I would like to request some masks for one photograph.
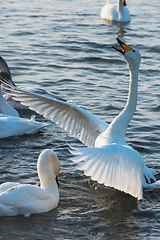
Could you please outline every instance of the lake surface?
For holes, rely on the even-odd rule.
[[[142,57],[139,78],[139,90],[138,103],[135,115],[129,125],[126,137],[126,141],[146,158],[146,165],[154,168],[159,172],[160,168],[160,16],[159,12],[160,6],[159,0],[147,1],[143,0],[127,1],[131,16],[131,22],[126,25],[109,25],[100,19],[100,10],[105,4],[106,0],[73,0],[35,0],[21,1],[7,0],[1,2],[0,27],[1,31],[0,38],[0,54],[7,62],[11,70],[15,84],[26,87],[39,87],[52,92],[86,109],[109,123],[121,112],[125,105],[127,99],[129,79],[129,73],[127,65],[123,58],[111,47],[116,44],[116,37],[119,37],[128,44],[138,49],[141,53]],[[83,146],[81,142],[67,134],[53,123],[36,134],[7,138],[0,141],[0,183],[12,181],[39,185],[36,169],[37,159],[41,151],[46,148],[53,148],[61,162],[61,170],[59,179],[60,187],[60,201],[58,207],[47,213],[32,215],[27,218],[21,216],[0,218],[0,239],[160,239],[160,190],[152,191],[144,190],[144,198],[141,202],[128,195],[111,188],[106,187],[92,181],[77,169],[70,159],[70,155],[68,144],[75,146]],[[35,112],[27,111],[21,111],[20,116],[29,118]],[[36,119],[43,122],[47,120],[36,114]],[[160,179],[159,173],[157,179]]]

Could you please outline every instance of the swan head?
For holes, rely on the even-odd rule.
[[[120,0],[118,1],[119,5],[123,4],[121,5],[126,6],[126,0]]]
[[[58,180],[60,169],[60,162],[57,156],[53,150],[49,149],[46,149],[42,151],[38,158],[37,167],[39,178],[41,182],[43,184],[42,182],[47,182],[51,180],[49,179],[55,178],[58,185]]]
[[[121,53],[128,63],[130,68],[139,69],[140,62],[141,60],[141,56],[140,52],[136,49],[127,45],[124,43],[118,38],[117,39],[118,43],[120,44],[121,48],[116,48],[114,45],[113,48],[115,49],[119,52]]]
[[[57,156],[54,151],[49,149],[49,151],[47,150],[50,155],[50,167],[52,171],[56,177],[57,181],[58,180],[60,169],[60,162]]]
[[[1,80],[3,80],[6,84],[10,84],[14,86],[17,86],[13,83],[11,73],[9,68],[5,60],[0,56],[0,83],[1,85]]]

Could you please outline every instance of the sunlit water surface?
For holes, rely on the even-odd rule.
[[[128,5],[131,15],[131,23],[122,26],[110,25],[100,19],[100,10],[106,1],[86,0],[45,0],[11,1],[1,1],[0,26],[1,30],[0,39],[0,54],[7,62],[11,70],[14,82],[19,86],[34,87],[39,87],[52,92],[83,107],[109,123],[117,114],[121,112],[126,102],[128,90],[129,74],[126,62],[111,46],[116,44],[116,37],[120,37],[125,42],[140,50],[142,57],[139,79],[139,93],[137,109],[135,114],[129,125],[126,137],[126,141],[146,158],[146,164],[160,171],[160,48],[159,33],[160,29],[159,0],[148,1],[142,0],[128,1]],[[21,216],[0,218],[0,238],[5,239],[160,239],[160,191],[144,191],[144,199],[138,202],[129,195],[93,182],[80,171],[78,171],[70,159],[71,155],[68,150],[68,144],[75,146],[83,146],[78,140],[73,138],[53,124],[35,134],[26,136],[8,138],[0,141],[0,183],[12,181],[39,185],[36,169],[37,157],[44,148],[53,148],[61,161],[61,170],[59,179],[60,187],[60,201],[58,207],[47,213],[32,215],[27,218]],[[34,112],[20,112],[20,116],[29,118]],[[45,119],[37,114],[36,119],[44,123]]]

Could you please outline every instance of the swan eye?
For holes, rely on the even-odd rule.
[[[132,51],[135,52],[135,50]]]

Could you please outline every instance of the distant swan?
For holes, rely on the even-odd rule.
[[[1,80],[5,81],[5,83],[9,83],[14,86],[15,86],[12,80],[11,74],[8,66],[4,59],[0,56],[0,140],[1,138],[5,138],[7,137],[33,133],[37,131],[41,128],[49,124],[35,121],[33,117],[29,120],[30,119],[21,118],[19,117],[19,113],[12,107],[7,103],[3,96],[3,94],[1,90],[2,87]]]
[[[108,2],[106,4],[101,10],[100,16],[102,17],[100,18],[111,21],[125,22],[129,22],[130,20],[130,14],[128,8],[127,9],[125,0],[118,0],[118,4],[112,4]]]
[[[124,138],[127,130],[128,125],[135,111],[137,103],[138,85],[138,76],[141,56],[138,50],[127,45],[117,38],[121,48],[113,47],[122,54],[128,63],[128,65],[130,72],[130,82],[128,98],[126,105],[122,112],[116,117],[113,120],[109,125],[105,122],[87,111],[71,103],[51,99],[39,96],[12,86],[12,93],[16,100],[22,101],[23,104],[29,106],[29,108],[41,114],[46,118],[50,119],[62,128],[69,132],[72,136],[76,137],[89,147],[77,148],[71,150],[73,154],[78,155],[73,159],[78,165],[78,169],[83,170],[85,175],[90,176],[94,180],[107,186],[113,187],[131,195],[140,200],[143,196],[143,187],[147,187],[150,182],[150,179],[156,180],[153,174],[155,174],[155,170],[144,165],[143,159],[139,152],[135,150],[125,142]]]
[[[7,182],[0,185],[0,216],[8,216],[23,215],[27,216],[31,214],[40,213],[49,211],[57,206],[59,201],[58,179],[60,168],[60,164],[59,160],[56,155],[53,151],[49,149],[44,149],[39,156],[37,164],[37,170],[40,181],[40,187],[33,185],[27,184],[23,184],[11,182]]]

